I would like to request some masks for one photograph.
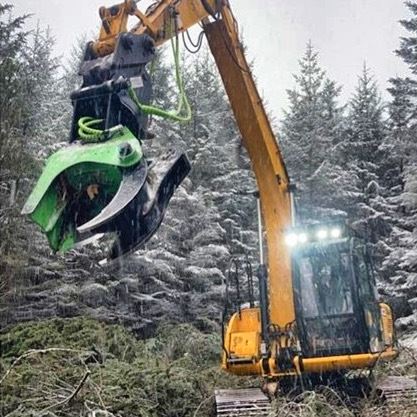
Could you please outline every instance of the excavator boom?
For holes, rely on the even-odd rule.
[[[149,34],[158,46],[169,40],[179,32],[184,31],[198,23],[202,23],[210,49],[214,57],[221,76],[246,149],[249,155],[258,186],[262,207],[263,220],[267,238],[268,253],[279,254],[268,258],[268,271],[273,279],[269,279],[270,313],[271,322],[283,326],[294,321],[295,317],[292,293],[290,259],[289,253],[284,241],[284,234],[292,219],[291,206],[290,182],[282,155],[244,54],[243,46],[240,41],[235,18],[227,1],[209,0],[183,0],[179,2],[171,0],[162,0],[144,15],[137,11],[135,1],[128,1],[101,12],[102,26],[99,39],[91,45],[92,51],[100,57],[113,52],[119,32],[119,28],[125,29],[127,14],[134,15],[141,21],[130,31],[135,34]],[[115,7],[118,9],[118,14],[111,10]],[[106,27],[110,27],[111,31],[106,31]]]

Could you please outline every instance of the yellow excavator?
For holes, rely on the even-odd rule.
[[[81,69],[84,85],[72,94],[74,115],[69,148],[52,157],[23,211],[39,224],[54,250],[66,250],[97,235],[112,233],[117,236],[106,260],[111,260],[133,251],[157,231],[171,195],[191,168],[185,155],[174,150],[151,164],[143,158],[142,140],[147,139],[147,116],[151,114],[181,121],[189,119],[189,108],[178,67],[175,76],[181,96],[178,111],[167,112],[150,105],[151,87],[146,65],[153,59],[156,47],[170,41],[178,61],[178,36],[197,24],[201,24],[218,68],[257,181],[260,255],[258,300],[254,300],[252,281],[245,287],[250,295],[247,300],[239,299],[244,287],[234,291],[235,310],[224,314],[222,368],[231,374],[259,376],[270,382],[295,379],[310,375],[372,368],[377,362],[393,360],[397,355],[391,307],[378,301],[372,265],[365,244],[353,235],[345,225],[333,223],[300,228],[295,222],[293,190],[281,152],[247,63],[234,16],[227,0],[160,0],[142,13],[134,0],[127,0],[114,6],[100,8],[101,28],[98,40],[88,45]],[[216,397],[217,415],[266,415],[269,411],[267,397],[260,389],[239,391],[217,391]],[[137,17],[136,26],[127,30],[129,16]],[[264,231],[266,235],[265,254],[263,242]]]

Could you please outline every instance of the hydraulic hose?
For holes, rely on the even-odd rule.
[[[103,119],[95,119],[91,117],[83,117],[79,119],[78,124],[79,129],[78,130],[78,134],[81,139],[87,142],[90,141],[97,141],[103,132],[102,130],[96,129],[90,126],[95,126],[103,122]]]
[[[179,91],[179,100],[177,108],[175,111],[168,111],[161,108],[150,105],[142,104],[139,100],[133,88],[130,86],[128,90],[129,95],[141,111],[146,114],[157,116],[179,122],[187,122],[191,120],[192,116],[191,108],[185,92],[183,80],[181,75],[179,58],[180,60],[179,47],[179,39],[176,35],[175,40],[171,39],[171,44],[174,56],[176,85]]]
[[[97,129],[91,126],[96,126],[103,122],[103,119],[95,119],[91,117],[83,117],[78,120],[78,134],[81,140],[85,142],[89,142],[94,143],[107,140],[115,134],[121,131],[124,128],[120,125],[118,125],[106,130]]]

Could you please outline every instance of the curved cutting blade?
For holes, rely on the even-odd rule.
[[[116,217],[137,197],[145,183],[147,176],[148,170],[146,162],[142,162],[133,169],[124,171],[122,180],[119,187],[118,191],[108,205],[95,217],[77,228],[77,232],[82,235],[112,221]]]
[[[170,200],[174,192],[188,174],[191,168],[190,164],[186,155],[178,150],[170,150],[161,157],[154,161],[149,169],[146,183],[140,192],[121,214],[114,219],[111,223],[100,229],[107,231],[116,231],[118,236],[108,257],[109,261],[114,260],[122,256],[130,253],[136,250],[153,236],[159,227],[163,219]]]

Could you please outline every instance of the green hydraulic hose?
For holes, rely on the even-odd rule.
[[[142,104],[139,100],[133,88],[130,86],[128,90],[129,95],[141,111],[146,114],[153,115],[179,122],[186,122],[190,121],[192,117],[192,113],[190,105],[186,95],[180,70],[179,55],[179,38],[176,37],[174,42],[171,37],[171,44],[174,56],[176,81],[180,96],[179,102],[176,111],[168,111],[154,106]],[[181,115],[183,108],[185,108],[185,115]]]
[[[97,125],[103,122],[103,119],[94,119],[90,117],[83,117],[79,119],[78,124],[79,129],[78,130],[78,134],[83,141],[88,141],[97,140],[103,132],[102,130],[92,128],[91,126]]]
[[[103,122],[103,119],[95,119],[91,117],[81,117],[78,122],[78,134],[81,139],[86,142],[97,142],[101,141],[106,140],[122,130],[123,128],[121,125],[115,126],[107,130],[103,130],[91,127],[97,125]]]

